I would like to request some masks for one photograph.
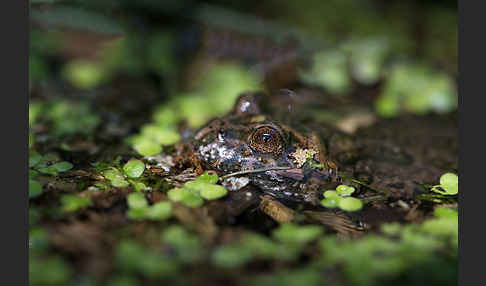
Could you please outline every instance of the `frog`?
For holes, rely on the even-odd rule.
[[[240,94],[231,110],[226,115],[212,119],[205,125],[196,131],[176,148],[182,162],[190,166],[185,175],[171,181],[180,184],[205,172],[214,172],[218,175],[220,183],[228,189],[228,194],[224,199],[208,202],[205,212],[215,219],[224,222],[245,213],[251,214],[255,208],[277,223],[302,222],[302,218],[328,226],[339,233],[348,236],[353,236],[363,233],[365,228],[361,221],[357,221],[344,212],[334,209],[327,209],[320,204],[327,186],[337,186],[341,181],[338,175],[338,167],[329,149],[329,143],[322,139],[322,133],[318,133],[309,126],[302,125],[299,120],[293,120],[289,117],[283,119],[276,113],[272,112],[274,105],[268,103],[275,98],[258,91],[253,91]],[[334,134],[335,130],[330,128],[326,134]]]
[[[223,184],[235,177],[244,177],[248,183],[257,187],[264,193],[281,200],[297,202],[303,202],[317,205],[319,201],[319,188],[323,183],[337,180],[337,166],[331,159],[326,149],[315,132],[302,128],[298,129],[275,119],[262,109],[262,102],[265,96],[262,92],[248,92],[240,95],[236,101],[232,110],[226,115],[212,120],[195,134],[193,144],[194,154],[203,169],[215,170],[223,179]]]

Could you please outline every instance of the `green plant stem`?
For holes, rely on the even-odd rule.
[[[343,179],[350,180],[350,181],[361,185],[372,190],[373,191],[382,194],[384,197],[384,199],[388,198],[391,194],[388,192],[387,191],[378,189],[371,186],[358,180],[346,175],[340,174],[339,173],[339,177]]]

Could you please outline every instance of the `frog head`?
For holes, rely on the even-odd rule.
[[[325,151],[318,138],[313,132],[306,131],[300,132],[273,119],[262,111],[260,104],[264,95],[260,93],[245,93],[238,98],[232,111],[224,117],[214,119],[198,131],[194,138],[193,144],[195,155],[205,169],[216,171],[224,179],[235,177],[245,177],[249,183],[276,197],[294,200],[310,200],[308,191],[316,189],[316,186],[323,182],[328,181],[335,175],[335,165],[326,159]]]

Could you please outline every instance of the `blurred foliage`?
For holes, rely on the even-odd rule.
[[[428,220],[421,225],[414,224],[402,225],[395,223],[382,225],[382,229],[386,236],[381,236],[370,234],[358,241],[347,241],[339,242],[333,237],[326,237],[320,242],[323,255],[321,265],[341,265],[346,276],[353,285],[379,285],[378,279],[389,279],[401,277],[405,282],[409,279],[420,279],[412,282],[443,282],[449,284],[454,284],[454,279],[457,279],[457,242],[458,236],[457,221],[457,211],[451,210],[443,212],[436,209],[436,217]],[[428,275],[428,279],[416,277],[417,273]],[[439,257],[438,252],[442,253]]]
[[[127,202],[129,209],[127,213],[127,216],[132,219],[137,220],[149,219],[150,220],[163,220],[169,218],[171,215],[172,210],[172,206],[170,202],[164,201],[158,202],[154,204],[149,206],[144,194],[140,193],[132,193],[127,196]]]
[[[95,87],[101,84],[105,80],[106,76],[104,72],[98,64],[94,62],[79,60],[74,60],[67,63],[64,67],[63,73],[65,78],[66,78],[76,87],[82,89],[90,89]]]
[[[34,151],[29,151],[29,198],[38,197],[42,192],[42,184],[38,182],[35,178],[41,174],[55,176],[62,172],[65,172],[72,169],[73,165],[66,161],[62,161],[56,156],[52,154],[48,154],[43,156],[38,153]]]
[[[106,164],[101,158],[92,165],[95,177],[101,175],[91,188],[104,194],[120,192],[117,188],[129,188],[124,223],[146,227],[154,224],[159,230],[140,233],[139,229],[122,230],[113,242],[112,254],[116,262],[106,280],[98,281],[78,277],[78,263],[59,255],[51,243],[48,228],[43,227],[43,217],[52,210],[32,204],[29,209],[29,277],[31,285],[73,285],[84,284],[117,285],[140,285],[169,278],[186,279],[183,271],[194,269],[217,276],[234,275],[250,285],[374,285],[391,284],[396,285],[449,284],[457,279],[458,226],[456,209],[436,208],[432,217],[419,224],[382,224],[380,232],[369,234],[358,240],[345,240],[316,225],[282,224],[265,234],[239,229],[231,239],[219,236],[216,245],[207,242],[200,234],[173,222],[173,201],[197,209],[206,201],[227,196],[227,190],[218,184],[218,175],[205,174],[167,193],[169,200],[151,203],[152,196],[164,180],[152,181],[144,162],[134,159],[122,162],[120,158]],[[30,29],[29,52],[29,197],[34,203],[43,191],[42,176],[55,181],[59,174],[73,168],[66,157],[55,156],[45,150],[45,141],[56,142],[60,137],[82,135],[89,137],[104,124],[91,99],[106,95],[105,91],[136,79],[158,84],[156,91],[160,99],[153,110],[151,121],[135,127],[139,132],[124,139],[142,156],[156,155],[169,145],[181,141],[180,127],[199,128],[210,119],[228,113],[240,92],[265,89],[261,75],[251,73],[246,62],[210,60],[194,66],[196,76],[187,71],[187,55],[180,52],[181,45],[190,39],[178,25],[206,15],[218,15],[218,8],[204,15],[212,5],[202,5],[203,9],[185,9],[199,5],[194,1],[166,1],[163,6],[157,1],[81,1],[31,0],[30,16],[34,23]],[[359,92],[359,88],[379,86],[375,107],[378,114],[384,117],[399,116],[407,112],[418,114],[451,112],[457,108],[455,78],[457,74],[457,11],[433,4],[423,6],[397,1],[385,5],[378,1],[339,0],[323,1],[313,0],[308,3],[272,1],[233,4],[242,10],[257,11],[266,17],[271,36],[276,39],[294,33],[307,34],[302,45],[316,53],[306,53],[311,64],[306,68],[298,67],[301,83],[316,86],[328,92],[344,96]],[[95,57],[73,57],[66,50],[65,38],[70,29],[80,29],[112,37]],[[355,188],[339,186],[334,190],[326,191],[323,205],[350,211],[361,209],[362,202],[352,196]],[[48,202],[59,200],[61,211],[82,213],[93,204],[92,193],[67,194],[52,192],[52,196],[44,196]],[[434,196],[458,193],[457,175],[449,173],[441,177],[439,186],[430,186]],[[67,90],[82,99],[56,99]],[[230,17],[228,26],[244,25]],[[287,24],[302,30],[280,29]],[[259,36],[265,31],[246,29]],[[214,19],[220,26],[229,19]],[[246,275],[249,268],[254,275]]]
[[[390,41],[386,38],[365,38],[360,40],[356,39],[350,40],[344,43],[342,49],[349,53],[350,71],[351,76],[359,82],[368,85],[373,84],[380,80],[383,74],[383,69],[385,62],[390,55],[391,51],[388,42]]]
[[[157,252],[150,249],[144,245],[132,240],[124,240],[119,243],[115,252],[117,266],[126,273],[137,274],[141,274],[146,277],[153,279],[159,279],[176,274],[180,266],[178,262],[170,258],[162,252]]]
[[[60,36],[58,32],[54,31],[49,31],[45,32],[37,29],[30,29],[29,34],[29,90],[37,84],[47,79],[52,75],[48,65],[48,58],[57,54]]]
[[[42,185],[37,181],[30,179],[29,182],[29,198],[35,197],[41,194],[42,192]]]
[[[200,237],[190,232],[182,226],[176,225],[172,225],[166,229],[162,235],[162,241],[172,247],[175,251],[178,258],[184,263],[194,263],[199,262],[203,258],[204,250]]]
[[[312,225],[304,226],[300,226],[292,224],[283,224],[273,232],[273,235],[277,240],[287,244],[305,244],[313,240],[314,240],[318,237],[323,233],[323,229],[319,226]]]
[[[128,29],[123,37],[111,44],[103,52],[103,68],[107,74],[114,75],[118,73],[128,74],[133,76],[140,75],[147,71],[152,71],[161,76],[167,76],[173,80],[178,70],[177,64],[174,62],[175,58],[174,49],[174,37],[173,33],[167,31],[161,30],[154,31],[147,36],[142,38],[133,31]]]
[[[200,207],[204,203],[203,199],[207,200],[211,200],[218,199],[227,195],[227,190],[223,186],[215,184],[218,182],[218,178],[217,174],[209,175],[207,171],[194,180],[185,183],[183,188],[174,188],[168,191],[168,195],[169,199],[175,202],[180,202],[187,206],[192,207]]]
[[[340,51],[323,51],[315,54],[312,61],[313,63],[312,69],[308,72],[301,72],[300,76],[302,81],[308,84],[321,86],[326,88],[331,92],[339,94],[343,94],[350,91],[351,80],[347,70],[347,59],[345,54]]]
[[[304,269],[288,270],[284,270],[278,271],[274,274],[267,274],[259,275],[253,278],[249,278],[247,283],[251,285],[262,286],[270,285],[281,286],[302,285],[306,285],[311,286],[316,285],[324,285],[322,274],[318,270],[309,268],[302,268]]]
[[[436,9],[432,9],[426,18],[425,38],[426,38],[424,51],[424,56],[432,62],[438,64],[448,71],[457,76],[458,72],[458,17],[457,12],[451,9],[437,8]]]
[[[34,20],[37,21],[52,25],[55,24],[61,24],[64,26],[71,28],[76,28],[99,33],[112,34],[118,34],[122,32],[121,27],[112,19],[94,11],[90,11],[77,7],[64,6],[58,5],[45,10],[40,10],[35,8],[31,8],[29,17]]]
[[[70,267],[62,258],[58,256],[47,257],[41,257],[34,254],[29,254],[29,285],[66,285],[71,279],[73,275],[72,271]]]
[[[61,200],[62,210],[66,212],[73,212],[87,207],[91,205],[91,199],[82,197],[76,195],[72,195],[68,194],[70,195],[62,195]]]
[[[92,109],[88,103],[83,101],[76,101],[64,99],[51,99],[53,100],[43,102],[33,101],[29,102],[29,126],[32,126],[37,123],[52,124],[52,130],[50,130],[49,135],[54,136],[62,136],[78,134],[82,134],[86,135],[91,134],[100,122],[100,118],[98,114],[94,113]]]
[[[156,108],[153,114],[153,122],[142,126],[140,133],[128,139],[128,142],[132,144],[133,148],[142,155],[149,156],[157,154],[162,151],[162,145],[168,145],[176,143],[180,138],[176,128],[176,124],[184,120],[190,127],[195,128],[199,127],[213,117],[220,116],[228,112],[241,92],[261,89],[258,79],[240,66],[232,64],[218,65],[210,68],[198,84],[198,92],[189,92],[178,94],[168,102],[161,105]]]
[[[457,94],[454,82],[450,76],[445,73],[432,70],[429,66],[417,64],[403,63],[399,63],[390,68],[388,74],[388,78],[382,91],[376,102],[376,110],[381,116],[388,117],[393,117],[399,115],[402,110],[419,114],[424,114],[430,111],[441,113],[452,111],[457,107]]]

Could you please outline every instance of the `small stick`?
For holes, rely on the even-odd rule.
[[[245,174],[263,172],[273,170],[283,170],[294,169],[291,167],[270,167],[268,168],[263,168],[259,169],[247,170],[239,171],[225,175],[219,178],[222,180],[229,177]]]

